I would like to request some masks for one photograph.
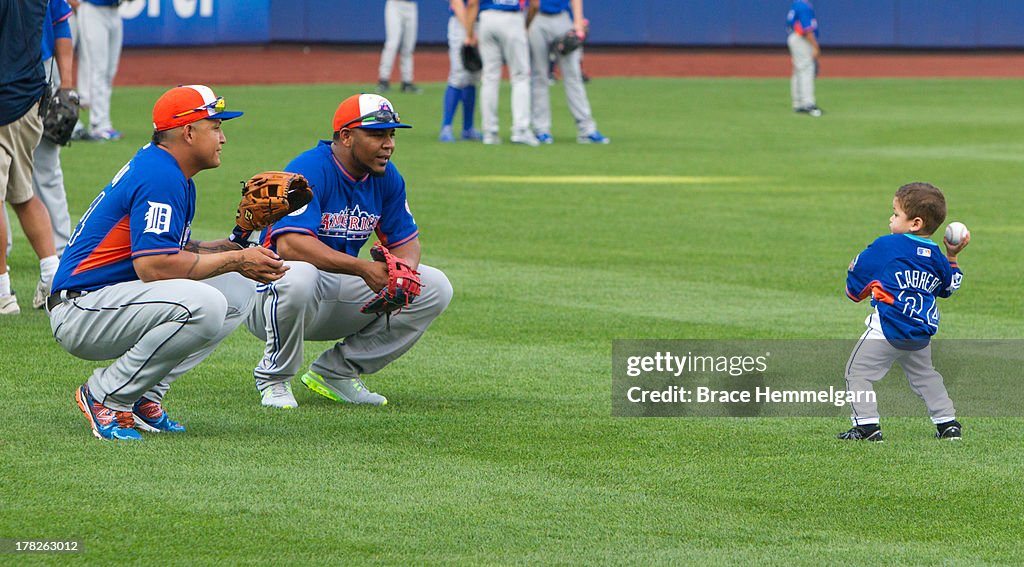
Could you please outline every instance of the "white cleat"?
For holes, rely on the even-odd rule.
[[[280,409],[296,409],[298,404],[293,395],[290,381],[269,384],[260,390],[262,400],[261,402],[264,407],[272,407]]]
[[[12,294],[10,295],[0,296],[0,315],[15,315],[20,314],[20,308],[16,300],[16,296]]]

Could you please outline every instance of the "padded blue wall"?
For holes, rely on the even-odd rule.
[[[133,0],[122,5],[126,45],[192,45],[242,43],[291,42],[382,43],[384,34],[383,0]],[[886,48],[1024,48],[1024,0],[817,0],[815,4],[823,46]],[[592,44],[683,46],[738,46],[783,45],[785,41],[784,21],[790,0],[586,0],[586,13],[592,24]],[[448,4],[443,0],[420,0],[419,42],[438,44],[445,43]]]

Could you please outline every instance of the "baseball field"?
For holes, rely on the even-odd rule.
[[[820,79],[818,99],[828,114],[817,120],[788,111],[788,79],[600,79],[588,88],[607,146],[578,146],[560,87],[553,92],[555,145],[537,148],[436,143],[443,83],[426,83],[422,96],[395,94],[391,100],[413,129],[399,132],[394,162],[408,181],[409,202],[421,231],[424,262],[445,271],[456,289],[453,304],[411,352],[365,382],[391,401],[384,408],[340,407],[296,385],[297,411],[261,408],[251,375],[263,345],[241,329],[206,361],[173,386],[165,405],[188,428],[184,435],[149,435],[138,445],[97,441],[74,403],[73,393],[97,364],[73,358],[53,341],[44,312],[28,310],[38,263],[17,228],[11,274],[24,314],[0,319],[0,508],[0,538],[80,540],[83,552],[63,555],[0,555],[5,564],[380,564],[973,565],[1020,564],[1024,498],[1021,417],[963,417],[963,441],[937,442],[922,403],[919,417],[884,418],[886,443],[839,442],[834,435],[850,426],[846,418],[616,418],[611,415],[611,350],[615,339],[855,339],[869,307],[845,299],[845,271],[852,257],[887,230],[893,192],[907,181],[929,181],[946,191],[950,217],[971,227],[972,243],[960,257],[964,286],[943,308],[941,337],[1024,339],[1020,296],[1024,111],[1020,79]],[[246,117],[227,123],[222,167],[198,174],[199,202],[193,238],[222,239],[231,228],[241,180],[259,170],[277,169],[330,133],[330,118],[339,100],[367,85],[225,86],[210,84]],[[151,105],[164,87],[120,87],[114,91],[114,118],[124,141],[73,145],[63,157],[73,219],[149,137]],[[821,386],[842,386],[843,367],[822,367]],[[329,345],[307,342],[307,362]],[[503,125],[509,125],[507,94],[503,91]]]

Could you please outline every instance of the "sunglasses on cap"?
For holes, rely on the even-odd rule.
[[[223,112],[225,109],[225,102],[224,97],[218,97],[216,100],[196,108],[179,113],[174,115],[173,118],[179,118],[193,113],[207,111],[212,109],[217,113]]]
[[[348,128],[351,125],[358,122],[383,123],[392,123],[399,124],[401,123],[399,114],[395,111],[384,109],[379,109],[379,110],[369,113],[349,121],[342,125],[340,129]]]

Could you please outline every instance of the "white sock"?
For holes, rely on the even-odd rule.
[[[54,255],[40,260],[40,279],[45,282],[51,282],[58,267],[59,261],[58,256]]]
[[[6,296],[11,294],[10,283],[10,278],[9,273],[5,273],[0,276],[0,296]]]

